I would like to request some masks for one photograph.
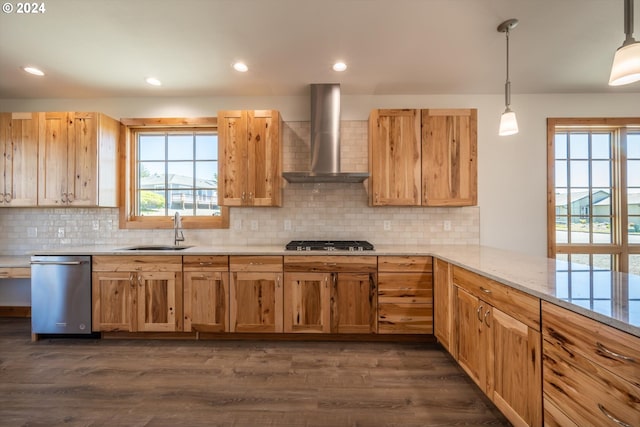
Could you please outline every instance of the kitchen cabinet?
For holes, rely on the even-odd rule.
[[[456,342],[454,317],[455,299],[454,290],[452,280],[452,265],[440,259],[435,258],[433,262],[434,300],[434,334],[442,346],[455,358],[457,358],[455,342]]]
[[[431,257],[417,256],[379,256],[378,261],[378,333],[383,334],[433,334],[433,261]]]
[[[376,206],[469,206],[477,204],[477,109],[397,109],[395,110],[372,110],[369,119],[369,205]]]
[[[453,283],[455,287],[455,303],[457,358],[458,363],[512,423],[519,426],[537,426],[542,424],[542,371],[540,321],[540,301],[536,298],[459,267],[453,267]]]
[[[640,425],[640,338],[634,336],[550,303],[542,301],[542,322],[544,367],[543,388],[544,398],[545,426],[563,425],[636,426]]]
[[[39,143],[38,206],[96,206],[113,207],[117,206],[117,165],[120,128],[119,122],[103,114],[91,113],[63,112],[65,113],[45,113]]]
[[[94,256],[92,260],[92,279],[93,331],[163,332],[174,332],[182,330],[182,307],[183,303],[182,268],[182,256]]]
[[[278,333],[283,331],[283,288],[282,265],[283,261],[281,256],[230,256],[229,262],[230,276],[230,332]]]
[[[477,109],[427,109],[422,111],[422,204],[426,206],[472,206],[477,204]]]
[[[284,256],[285,279],[284,298],[284,322],[285,332],[356,333],[375,333],[377,329],[377,279],[376,274],[377,260],[375,256]]]
[[[420,124],[421,118],[418,110],[412,109],[382,109],[372,111],[369,120],[369,168],[371,172],[369,180],[369,190],[370,204],[374,206],[415,206],[421,204],[421,143]]]
[[[0,207],[20,207],[37,205],[38,150],[38,139],[41,113],[0,113],[0,152],[2,156],[0,160]]]
[[[184,331],[215,332],[229,332],[229,275],[228,256],[192,256],[183,256],[184,317]]]
[[[218,111],[218,121],[219,165],[220,177],[219,182],[220,204],[224,206],[282,206],[282,176],[281,121],[280,114],[274,110],[238,110],[236,111]]]

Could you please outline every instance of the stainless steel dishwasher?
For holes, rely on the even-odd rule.
[[[91,256],[31,256],[31,299],[32,333],[49,334],[91,334]]]

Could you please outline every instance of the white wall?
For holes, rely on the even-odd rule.
[[[584,94],[512,95],[512,106],[518,115],[520,130],[518,135],[507,137],[497,137],[499,117],[503,109],[503,95],[437,95],[351,96],[342,94],[342,120],[365,120],[372,108],[478,108],[480,244],[546,256],[546,118],[554,117],[640,117],[640,94]],[[309,109],[307,97],[262,97],[204,98],[145,98],[0,100],[0,111],[101,111],[116,118],[131,117],[211,116],[221,109],[279,109],[285,121],[308,121]]]

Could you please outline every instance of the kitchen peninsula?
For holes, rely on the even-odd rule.
[[[640,403],[638,399],[640,347],[640,277],[538,257],[533,257],[497,249],[471,245],[391,246],[379,245],[372,251],[287,251],[278,246],[231,246],[215,247],[197,246],[168,251],[140,250],[134,252],[123,247],[95,246],[33,252],[42,255],[90,255],[99,260],[124,261],[128,259],[153,259],[156,266],[170,265],[169,260],[177,262],[176,283],[182,284],[182,280],[195,265],[224,285],[225,272],[246,269],[246,274],[270,275],[277,284],[288,263],[316,258],[333,269],[340,268],[333,260],[346,259],[372,266],[371,273],[382,290],[382,275],[388,265],[398,264],[409,270],[426,258],[434,278],[431,311],[434,315],[423,334],[428,337],[433,333],[451,355],[514,425],[540,425],[544,416],[545,425],[563,425],[560,420],[571,420],[581,426],[587,417],[604,422],[612,417],[636,424],[640,419]],[[591,399],[566,398],[572,391],[585,389],[594,390]],[[205,332],[193,333],[193,338],[217,338],[221,334]],[[177,311],[182,314],[181,294],[176,303]],[[562,356],[568,351],[576,355],[568,361]],[[493,328],[493,333],[482,332],[484,327]],[[594,281],[598,283],[598,293],[593,291]],[[164,332],[155,332],[151,337],[159,337]],[[225,299],[230,294],[223,285]],[[136,266],[144,271],[146,264]]]

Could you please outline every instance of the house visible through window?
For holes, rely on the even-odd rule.
[[[123,165],[122,184],[123,201],[120,211],[120,228],[173,228],[173,217],[176,212],[182,216],[184,228],[228,228],[228,209],[218,205],[218,139],[216,118],[198,118],[194,119],[121,119],[126,128],[125,149],[127,160]]]

